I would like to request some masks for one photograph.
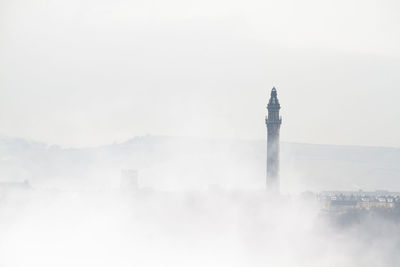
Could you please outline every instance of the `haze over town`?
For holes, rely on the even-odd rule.
[[[394,0],[277,1],[179,0],[130,1],[58,0],[1,0],[0,7],[0,267],[51,266],[116,266],[162,267],[166,266],[255,267],[261,266],[348,267],[398,267],[400,260],[400,106],[397,102],[400,98],[400,3]]]
[[[399,147],[400,126],[397,122],[400,114],[399,100],[400,37],[399,2],[390,0],[292,1],[225,1],[114,1],[35,1],[19,0],[0,3],[0,119],[0,133],[10,137],[19,137],[67,147],[83,147],[111,144],[147,134],[177,136],[248,139],[265,140],[264,116],[269,90],[275,85],[285,105],[282,111],[285,129],[281,135],[282,140],[288,142]]]

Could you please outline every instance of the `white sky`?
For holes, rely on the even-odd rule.
[[[152,134],[258,139],[265,138],[266,132],[264,121],[265,109],[271,87],[276,85],[282,108],[283,124],[281,130],[282,141],[316,143],[400,146],[400,3],[396,0],[304,0],[267,1],[263,0],[238,1],[218,0],[192,1],[188,0],[116,1],[73,0],[67,1],[45,0],[0,0],[0,134],[21,137],[69,147],[91,146],[121,141],[137,135]]]

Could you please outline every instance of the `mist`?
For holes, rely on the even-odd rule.
[[[210,138],[263,139],[266,135],[263,122],[269,90],[275,85],[285,103],[282,110],[285,126],[281,139],[288,142],[399,147],[400,128],[396,122],[400,113],[397,103],[399,96],[399,32],[398,3],[388,0],[357,1],[248,1],[150,1],[64,1],[54,0],[33,2],[21,0],[0,2],[0,71],[0,133],[12,137],[18,137],[71,148],[105,145],[145,134]]]
[[[282,143],[281,195],[273,195],[265,190],[266,141],[209,139],[157,136],[144,136],[108,146],[72,150],[19,139],[3,138],[0,146],[2,179],[0,185],[0,265],[6,266],[197,266],[363,266],[371,264],[375,266],[395,266],[398,261],[399,238],[398,207],[390,211],[363,211],[351,210],[332,213],[323,209],[317,193],[322,190],[371,190],[386,188],[394,190],[400,186],[395,180],[399,171],[393,171],[399,159],[399,149]],[[138,170],[137,184],[132,187],[122,182],[121,171],[130,168]],[[29,184],[19,184],[25,177]]]
[[[399,3],[393,0],[280,1],[174,0],[163,1],[23,0],[0,0],[0,267],[49,266],[158,266],[236,266],[317,267],[398,266],[400,261],[400,149],[399,100],[400,36]],[[276,101],[273,135],[275,152],[268,155],[281,190],[271,190],[267,177],[267,147],[266,108],[272,87],[276,88],[281,106]]]
[[[313,201],[296,198],[289,200],[267,198],[264,191],[240,192],[149,192],[124,195],[119,191],[85,192],[56,192],[35,190],[28,193],[3,195],[1,205],[1,237],[0,246],[2,253],[0,261],[2,266],[130,266],[134,265],[145,266],[290,266],[363,266],[371,264],[375,266],[395,266],[398,261],[399,237],[398,220],[389,219],[382,215],[366,216],[347,224],[344,218],[337,222],[320,214]]]

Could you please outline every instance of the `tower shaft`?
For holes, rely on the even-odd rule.
[[[282,120],[279,114],[280,106],[277,96],[276,88],[273,88],[271,92],[271,96],[269,100],[267,108],[268,114],[266,118],[267,134],[267,177],[266,182],[268,191],[279,193],[280,182],[279,181],[279,156],[280,148],[279,141],[280,127]]]

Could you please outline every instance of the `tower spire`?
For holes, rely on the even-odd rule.
[[[265,121],[266,123],[268,135],[267,136],[267,177],[266,181],[267,185],[267,189],[272,192],[279,193],[279,140],[280,126],[282,121],[280,115],[279,116],[280,105],[279,101],[277,97],[277,91],[275,87],[272,87],[271,93],[269,101],[267,106],[268,114]]]

